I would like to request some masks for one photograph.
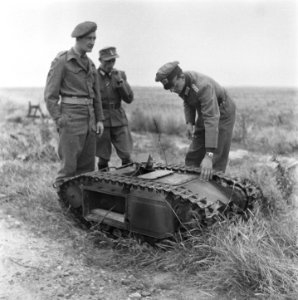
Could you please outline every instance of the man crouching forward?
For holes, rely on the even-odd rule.
[[[235,118],[236,107],[234,102],[230,97],[225,89],[219,85],[216,81],[209,77],[194,71],[183,71],[179,66],[179,62],[175,61],[163,65],[157,72],[155,81],[160,81],[163,85],[165,89],[178,94],[184,100],[184,110],[187,127],[187,136],[191,139],[191,143],[185,159],[185,164],[188,166],[201,167],[201,179],[208,180],[212,177],[213,170],[218,171],[225,172],[228,160]]]

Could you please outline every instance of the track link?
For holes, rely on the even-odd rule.
[[[104,183],[111,183],[127,189],[134,189],[157,193],[163,193],[167,202],[172,209],[181,226],[188,229],[196,228],[200,224],[206,225],[214,223],[221,215],[231,213],[238,213],[242,214],[253,207],[253,203],[258,199],[263,197],[261,189],[255,184],[247,179],[231,178],[219,173],[214,174],[212,179],[223,191],[228,191],[232,195],[230,203],[225,204],[218,200],[210,203],[206,197],[201,199],[191,191],[181,186],[175,186],[136,177],[131,177],[111,172],[91,172],[71,178],[62,184],[60,192],[60,202],[63,208],[67,210],[78,222],[88,226],[88,222],[82,217],[82,207],[73,208],[70,204],[72,197],[79,197],[83,186],[92,185],[97,182]],[[200,174],[200,169],[198,168],[175,165],[154,164],[154,170],[164,169],[187,174]]]

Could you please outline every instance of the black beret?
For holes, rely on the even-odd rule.
[[[82,23],[81,23],[76,26],[73,31],[71,35],[71,37],[73,37],[77,38],[82,37],[89,34],[89,33],[94,32],[95,32],[97,28],[97,24],[93,22],[89,21],[87,21]]]

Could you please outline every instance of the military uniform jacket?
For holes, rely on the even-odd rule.
[[[114,69],[108,74],[100,68],[98,68],[98,74],[100,91],[102,100],[102,104],[104,113],[104,127],[111,127],[126,126],[128,123],[127,116],[122,106],[121,108],[121,102],[122,100],[128,103],[132,102],[134,97],[133,92],[129,84],[128,85],[126,74],[122,71]],[[119,72],[123,80],[119,85],[116,81],[114,74]]]
[[[222,120],[232,117],[235,113],[235,109],[234,102],[232,105],[228,105],[227,101],[233,101],[227,94],[224,88],[211,78],[205,75],[192,71],[184,72],[186,79],[186,85],[182,92],[178,95],[184,100],[184,110],[186,123],[190,123],[195,125],[195,134],[205,130],[205,148],[217,148],[219,127]]]
[[[44,95],[48,110],[53,119],[56,121],[61,117],[61,108],[58,102],[61,96],[75,97],[73,96],[92,98],[96,122],[101,121],[104,119],[98,82],[96,68],[93,62],[85,55],[85,64],[72,47],[69,51],[64,51],[58,54],[52,63],[47,79]]]

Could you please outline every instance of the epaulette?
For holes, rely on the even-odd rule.
[[[62,51],[57,54],[56,57],[59,57],[64,55],[69,51],[65,50],[67,51]]]
[[[99,73],[103,76],[105,76],[106,73],[101,69],[99,69]]]
[[[64,51],[60,51],[57,55],[57,56],[61,56],[67,53],[69,51],[65,50]]]
[[[193,90],[197,93],[199,92],[199,88],[194,84],[191,85],[191,86]]]

